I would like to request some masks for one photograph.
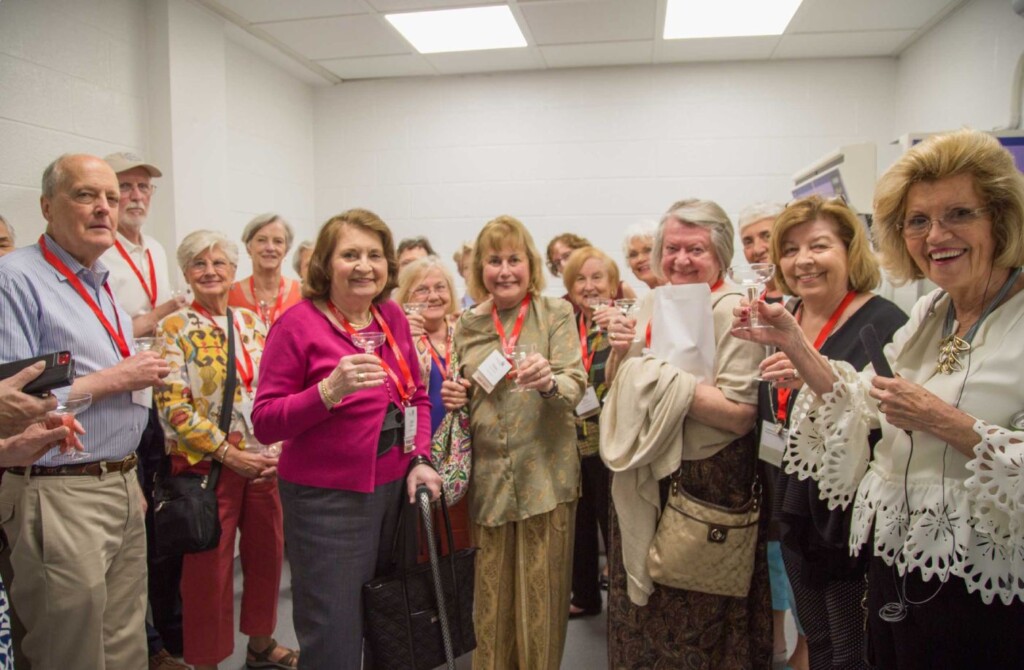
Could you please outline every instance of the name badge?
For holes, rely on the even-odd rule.
[[[252,420],[253,402],[243,388],[241,402],[235,404],[235,409],[244,421],[250,433],[253,431]]]
[[[148,387],[146,388],[133,391],[132,390],[131,399],[133,403],[147,409],[151,408],[153,404],[153,394],[152,387]]]
[[[417,433],[418,417],[418,408],[414,406],[407,406],[404,412],[404,440],[403,453],[407,454],[412,452],[415,448],[415,441]]]
[[[758,456],[762,460],[777,467],[781,467],[786,444],[788,440],[788,432],[782,424],[768,421],[762,421],[761,437]]]
[[[576,415],[581,418],[588,418],[598,413],[601,409],[600,402],[596,394],[594,387],[588,386],[581,400],[575,408]]]
[[[510,371],[512,367],[508,360],[496,349],[484,360],[472,376],[473,380],[487,393],[491,393],[497,385],[506,375]]]

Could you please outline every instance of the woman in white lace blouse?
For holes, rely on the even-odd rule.
[[[833,509],[854,504],[850,536],[851,553],[869,553],[867,605],[869,660],[881,668],[1024,667],[1024,433],[1019,426],[1024,408],[1024,276],[1024,179],[1009,153],[985,133],[965,130],[932,137],[904,154],[882,177],[876,189],[873,234],[884,265],[895,281],[926,278],[940,287],[918,301],[907,324],[896,333],[884,353],[896,376],[878,376],[870,365],[860,373],[847,364],[820,357],[782,306],[758,304],[759,313],[773,328],[745,330],[749,307],[737,308],[734,335],[778,346],[789,358],[765,365],[766,377],[782,381],[799,375],[807,382],[794,407],[785,466],[788,472],[816,479],[822,497]],[[867,434],[878,427],[883,433],[872,454]]]

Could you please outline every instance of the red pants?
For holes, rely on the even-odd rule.
[[[214,665],[232,655],[234,642],[233,619],[233,568],[236,531],[241,533],[240,549],[243,578],[240,623],[241,633],[251,636],[271,636],[275,630],[283,554],[283,517],[277,482],[252,484],[229,468],[222,467],[216,490],[222,531],[219,545],[214,550],[184,555],[181,583],[183,621],[184,659],[189,664]],[[202,474],[209,471],[210,461],[202,461],[190,469],[184,457],[172,456],[172,475],[188,470]]]

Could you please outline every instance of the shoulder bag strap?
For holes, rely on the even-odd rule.
[[[224,394],[221,409],[219,427],[222,432],[226,434],[230,431],[235,391],[237,384],[237,377],[235,361],[235,332],[232,309],[228,308],[226,314],[227,323],[224,331],[227,344],[226,378],[224,384]],[[214,461],[211,466],[208,483],[211,489],[216,487],[222,465],[220,461]]]

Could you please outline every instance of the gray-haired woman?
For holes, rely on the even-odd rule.
[[[268,327],[289,308],[302,300],[300,281],[285,278],[282,274],[283,262],[294,240],[294,234],[291,226],[276,213],[264,213],[252,219],[243,230],[242,240],[252,261],[253,275],[232,284],[229,296],[229,304],[234,307],[242,307],[256,312]]]

